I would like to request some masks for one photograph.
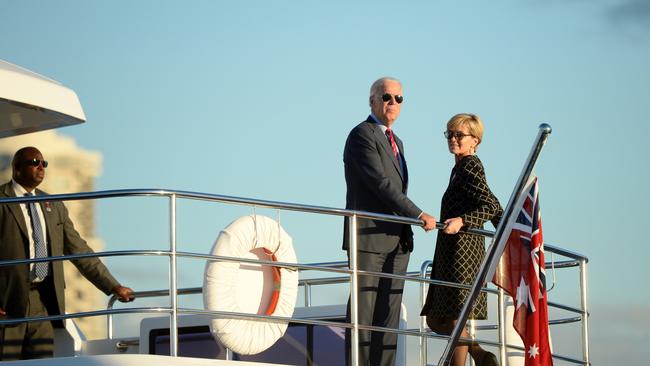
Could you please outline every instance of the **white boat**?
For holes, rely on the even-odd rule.
[[[352,323],[345,323],[345,303],[312,306],[312,292],[325,286],[354,282],[359,270],[348,268],[347,262],[325,263],[298,263],[202,253],[180,252],[176,245],[176,207],[179,200],[199,200],[242,207],[263,208],[330,216],[364,217],[421,225],[420,221],[394,216],[316,206],[166,189],[125,189],[23,198],[0,199],[0,204],[34,201],[106,199],[129,197],[166,197],[169,202],[170,233],[169,248],[162,250],[143,250],[109,251],[91,254],[104,257],[151,255],[169,257],[169,267],[158,269],[168,273],[169,288],[135,293],[138,299],[149,297],[168,297],[170,305],[161,307],[138,307],[136,302],[129,307],[113,308],[114,298],[110,300],[107,309],[42,318],[0,320],[2,324],[40,320],[65,319],[66,329],[57,329],[55,336],[55,358],[46,360],[7,361],[6,365],[140,365],[145,364],[172,365],[345,365],[344,328],[350,328],[354,338],[355,330],[370,328],[358,325],[353,312]],[[239,312],[179,307],[176,297],[204,292],[204,288],[178,288],[177,262],[179,258],[192,258],[209,262],[233,263],[272,266],[298,272],[301,295],[294,313],[287,316],[267,315],[256,312]],[[75,93],[61,84],[0,60],[0,138],[83,122],[85,117]],[[437,335],[427,330],[422,318],[418,324],[409,324],[406,313],[419,311],[428,283],[445,284],[428,279],[431,261],[422,263],[421,271],[409,274],[403,278],[420,284],[420,299],[412,309],[403,308],[400,329],[376,329],[399,333],[397,366],[426,365],[430,362],[445,363],[445,352],[458,338]],[[580,324],[580,355],[553,354],[553,358],[570,364],[589,365],[589,358],[586,268],[588,260],[585,256],[546,244],[546,250],[562,258],[546,264],[556,270],[579,271],[579,280],[573,285],[580,299],[578,307],[554,302],[548,306],[573,314],[549,320],[552,327],[573,323]],[[239,354],[228,349],[212,335],[213,318],[229,318],[266,323],[288,323],[288,328],[282,337],[265,351],[251,355]],[[494,323],[470,324],[474,340],[498,350],[502,364],[516,364],[516,359],[507,356],[523,350],[508,341],[504,292],[491,287],[482,290],[496,298],[497,312]],[[107,317],[108,333],[104,339],[87,340],[74,323],[75,318],[100,315]],[[115,337],[113,319],[116,314],[144,314],[137,334]],[[530,171],[526,171],[539,153],[550,130],[550,126],[540,126],[540,130],[520,180],[524,180]],[[313,270],[329,273],[327,277],[302,277],[306,273]],[[39,260],[0,261],[0,266],[34,262]],[[432,342],[447,348],[442,354],[432,354]],[[62,257],[52,257],[48,260],[67,260],[91,255],[73,255]],[[485,259],[488,264],[496,258],[491,246]],[[478,234],[490,237],[496,233],[484,230],[474,230]],[[351,302],[354,310],[357,294],[352,291]],[[351,235],[351,247],[356,248],[356,235]],[[494,331],[498,334],[490,339],[482,335]]]
[[[85,122],[85,115],[75,92],[55,81],[0,59],[0,138],[67,126]]]

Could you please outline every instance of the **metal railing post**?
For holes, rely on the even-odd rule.
[[[113,314],[108,314],[107,317],[107,339],[113,339]],[[109,301],[108,305],[107,306],[108,309],[112,309],[114,303],[116,298],[112,297]]]
[[[305,306],[306,307],[311,307],[311,284],[307,283],[304,286],[304,292],[305,300],[304,298]]]
[[[424,334],[419,338],[420,352],[420,366],[426,366],[427,360],[427,338]],[[425,282],[420,282],[420,309],[424,306],[426,299],[428,287]],[[420,272],[420,277],[425,279],[428,269],[432,265],[432,261],[428,260],[423,262]],[[420,316],[420,332],[425,333],[427,325],[425,316]]]
[[[476,340],[476,323],[474,319],[470,319],[469,322],[468,332],[472,340]],[[474,361],[473,357],[469,357],[470,361],[470,366],[475,366],[476,364]]]
[[[586,365],[590,365],[589,356],[588,322],[588,318],[587,289],[587,261],[584,259],[580,259],[580,282],[581,304],[581,310],[583,311],[582,320],[582,343],[583,359]]]
[[[176,235],[176,194],[170,194],[170,229],[170,276],[169,280],[170,288],[170,300],[171,304],[170,325],[170,355],[173,357],[177,357],[178,353],[178,315],[177,292],[177,268]]]
[[[113,337],[113,329],[112,314],[108,314],[107,317],[107,337],[108,339],[112,339]]]
[[[505,291],[499,287],[498,292],[497,300],[498,306],[498,322],[499,342],[500,344],[499,349],[501,364],[507,366],[507,359],[506,336],[506,327],[505,300]]]
[[[351,366],[359,366],[359,332],[358,309],[358,282],[357,243],[357,215],[355,214],[349,218],[349,246],[350,264],[352,272],[351,274],[350,289],[350,313],[352,326],[350,347],[351,361]]]

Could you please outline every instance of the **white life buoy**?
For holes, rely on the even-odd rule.
[[[280,316],[289,318],[293,315],[298,289],[298,275],[297,271],[279,267],[273,267],[230,261],[207,261],[203,286],[204,305],[207,310]],[[274,219],[258,215],[249,215],[237,219],[221,231],[211,250],[212,255],[243,258],[271,260],[296,264],[296,257],[292,244],[292,239]],[[224,345],[238,354],[254,354],[264,351],[285,334],[288,324],[282,321],[237,319],[224,317],[216,317],[211,320],[211,332]]]

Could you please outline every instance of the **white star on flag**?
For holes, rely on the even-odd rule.
[[[533,344],[529,349],[528,353],[530,358],[536,358],[539,353],[538,351],[539,349],[536,344]]]
[[[531,312],[535,312],[535,306],[533,302],[532,295],[531,297],[529,286],[525,282],[523,276],[520,279],[520,283],[516,290],[517,309],[519,309],[522,304],[525,304],[529,308]]]
[[[529,289],[524,280],[523,276],[521,277],[520,278],[520,283],[518,287],[517,288],[516,296],[517,304],[517,310],[523,304],[527,304],[527,300],[529,295]]]

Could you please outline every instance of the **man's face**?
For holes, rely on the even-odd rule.
[[[29,190],[36,188],[43,180],[45,176],[44,158],[39,150],[35,149],[28,149],[20,156],[17,162],[17,165],[14,169],[13,177],[20,185]]]
[[[401,103],[397,103],[396,96],[400,96],[397,99],[402,100],[402,88],[398,82],[387,80],[383,84],[370,98],[371,111],[382,123],[388,127],[392,125],[399,116]],[[385,94],[391,95],[387,101],[382,100]]]

